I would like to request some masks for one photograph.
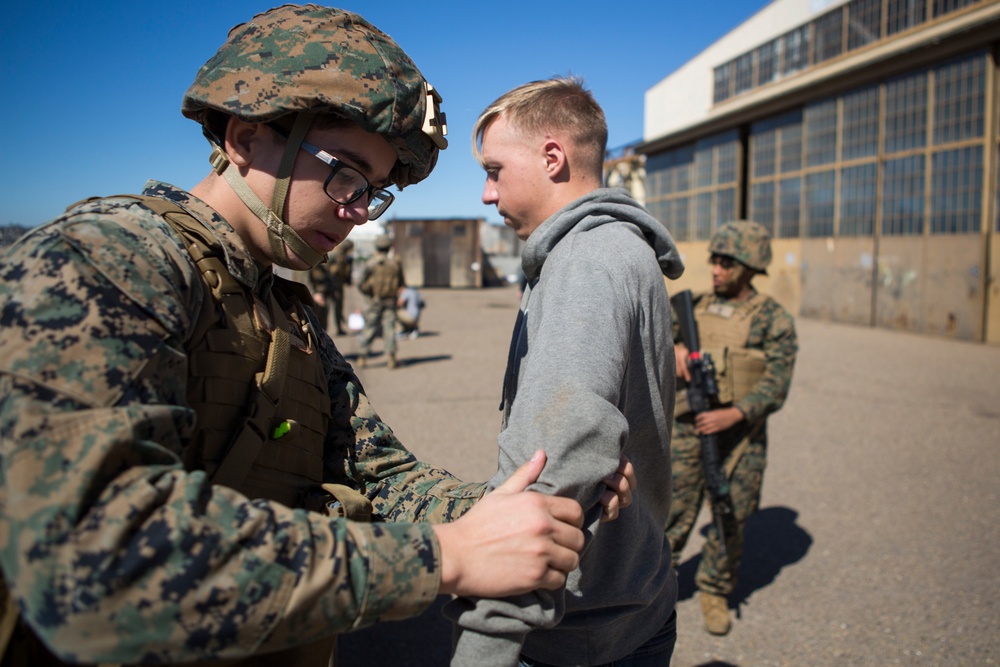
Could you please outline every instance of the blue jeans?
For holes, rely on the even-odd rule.
[[[660,631],[632,653],[620,659],[601,665],[595,665],[590,667],[669,667],[676,640],[676,612],[673,612],[668,620]],[[520,667],[557,667],[546,663],[535,661],[522,655],[519,663]]]

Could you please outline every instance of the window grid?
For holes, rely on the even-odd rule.
[[[738,138],[717,147],[717,183],[721,185],[729,183],[735,183],[737,180],[737,170],[739,159],[739,147]]]
[[[771,82],[783,76],[792,74],[889,37],[962,8],[994,0],[853,0],[847,4],[823,14],[791,31],[715,68],[714,73],[713,102],[717,103]]]
[[[754,86],[760,86],[772,82],[776,77],[777,71],[778,55],[776,46],[776,42],[772,41],[762,45],[755,50],[756,58],[756,70],[754,82]]]
[[[813,63],[819,63],[839,56],[843,50],[843,9],[842,8],[821,16],[814,21],[814,52]]]
[[[678,231],[677,239],[689,240],[690,235],[689,210],[689,201],[688,197],[680,197],[672,201],[672,212],[674,225]]]
[[[979,0],[933,0],[933,15],[935,18],[958,9],[976,4]]]
[[[923,233],[925,158],[922,154],[887,161],[884,168],[882,218],[882,235],[918,235]]]
[[[848,50],[853,50],[867,45],[879,40],[881,35],[881,16],[882,0],[853,0],[847,5],[848,19]]]
[[[715,68],[714,73],[713,99],[716,104],[727,99],[731,96],[731,75],[732,63],[730,62]]]
[[[847,94],[843,98],[842,138],[841,159],[846,161],[876,155],[877,149],[879,87],[874,86]]]
[[[888,82],[885,89],[886,101],[885,121],[883,135],[885,152],[894,153],[924,147],[926,143],[927,101],[927,83],[928,73],[924,70]]]
[[[695,213],[693,222],[694,226],[694,240],[707,240],[711,237],[713,217],[713,199],[712,192],[703,192],[695,195]]]
[[[837,98],[806,106],[804,115],[806,132],[806,149],[807,165],[812,166],[832,163],[836,160],[837,150]]]
[[[871,163],[843,168],[841,172],[839,236],[871,236],[874,231],[874,223],[876,216],[876,187],[877,167],[875,163]]]
[[[753,123],[749,129],[748,152],[744,157],[736,130],[673,152],[670,157],[652,156],[646,165],[651,184],[661,183],[659,192],[650,192],[650,201],[685,199],[686,234],[675,238],[702,239],[724,219],[740,213],[739,176],[743,159],[749,161],[748,216],[767,227],[776,237],[818,236],[908,235],[977,233],[985,224],[1000,230],[1000,194],[994,204],[998,210],[989,222],[984,221],[983,182],[989,167],[986,156],[1000,149],[995,143],[988,152],[985,137],[1000,131],[1000,117],[995,117],[996,128],[986,129],[987,92],[993,59],[987,51],[979,51],[949,62],[863,88],[847,91],[836,98]],[[695,167],[695,154],[703,149],[705,156],[699,164],[701,177]],[[839,144],[839,153],[830,159],[830,143]],[[664,210],[677,217],[668,200]]]
[[[981,145],[934,153],[932,158],[931,233],[972,233],[980,231],[983,170],[983,151]]]
[[[776,173],[777,161],[777,126],[772,123],[761,123],[753,125],[751,142],[752,168],[754,178],[771,176]]]
[[[739,57],[734,61],[735,79],[735,89],[734,93],[738,95],[753,88],[753,53],[752,51]]]
[[[782,238],[798,238],[800,234],[801,206],[801,177],[797,177],[785,179],[779,182],[778,236]]]
[[[759,183],[754,183],[751,187],[750,219],[762,225],[773,235],[775,230],[775,196],[776,190],[774,181],[767,181]]]
[[[805,69],[809,64],[809,57],[810,43],[809,36],[810,32],[808,23],[786,34],[780,38],[782,47],[782,64],[781,71],[783,75],[788,75]]]
[[[807,220],[804,232],[806,237],[825,237],[834,235],[835,205],[835,189],[836,173],[831,170],[829,171],[810,173],[806,175],[805,187],[807,203]]]
[[[984,54],[977,54],[977,57],[963,59],[942,65],[935,69],[934,102],[934,143],[937,145],[982,137],[985,129],[985,115],[986,59]]]
[[[888,0],[887,9],[886,32],[887,36],[906,30],[926,21],[926,5],[925,0]]]
[[[717,223],[724,223],[728,221],[736,220],[738,216],[736,206],[736,196],[737,192],[736,188],[729,188],[727,189],[719,190],[716,195],[716,219]]]
[[[782,174],[800,170],[802,166],[802,118],[800,113],[790,119],[788,123],[780,129],[780,152],[781,160],[780,169]]]

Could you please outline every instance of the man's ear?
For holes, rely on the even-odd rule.
[[[546,137],[542,146],[542,152],[546,171],[553,180],[558,180],[565,170],[568,170],[568,158],[563,143],[556,138],[552,137]]]
[[[253,160],[255,151],[259,149],[262,141],[271,139],[269,135],[272,131],[261,123],[249,123],[233,117],[227,124],[224,141],[224,148],[232,163],[239,167],[248,166]]]

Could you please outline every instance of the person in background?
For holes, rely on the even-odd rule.
[[[396,309],[399,290],[405,286],[402,266],[398,259],[391,255],[392,241],[388,235],[380,234],[374,241],[375,252],[365,265],[358,289],[369,300],[365,315],[365,323],[360,342],[359,367],[364,368],[367,364],[374,340],[380,336],[383,340],[387,357],[387,365],[391,370],[399,366],[396,354],[397,347],[395,334],[397,320]]]
[[[309,279],[313,289],[314,309],[320,322],[324,324],[326,331],[332,335],[334,330],[338,336],[345,334],[344,327],[346,323],[343,312],[344,300],[344,285],[351,285],[351,275],[353,258],[351,254],[354,244],[350,239],[346,239],[329,253],[326,261],[315,266],[310,270]]]
[[[399,292],[396,311],[401,330],[401,335],[413,339],[419,337],[419,322],[425,303],[418,289],[414,287],[402,287]]]
[[[474,150],[486,174],[483,202],[493,206],[524,243],[521,265],[528,280],[514,328],[504,381],[498,471],[488,484],[495,487],[508,479],[525,453],[544,443],[550,463],[533,488],[578,500],[585,510],[588,543],[579,567],[569,577],[565,588],[494,600],[460,595],[444,611],[455,623],[453,666],[568,665],[669,665],[676,637],[675,604],[677,593],[669,545],[663,532],[670,503],[670,487],[662,481],[670,466],[670,431],[675,391],[671,315],[664,277],[677,278],[684,268],[669,232],[624,190],[602,188],[607,129],[604,112],[579,79],[561,77],[527,84],[502,95],[481,114],[474,128]],[[599,525],[602,478],[615,469],[622,455],[632,459],[638,481],[635,501],[615,522]]]
[[[331,256],[329,272],[331,279],[329,296],[332,321],[337,335],[345,335],[346,320],[344,310],[345,287],[352,285],[353,257],[354,243],[349,238],[335,248]]]
[[[712,291],[695,296],[694,311],[702,350],[710,354],[716,365],[719,403],[714,409],[694,415],[684,399],[685,382],[690,381],[687,347],[680,341],[680,328],[675,331],[676,365],[679,385],[678,408],[673,428],[672,455],[674,496],[666,531],[671,544],[675,568],[694,525],[706,492],[699,435],[717,434],[720,461],[728,476],[736,530],[726,538],[725,561],[716,530],[709,530],[696,576],[706,631],[716,635],[726,635],[731,627],[727,597],[734,592],[743,551],[746,520],[758,509],[767,450],[767,418],[782,407],[790,387],[798,346],[793,317],[773,298],[759,293],[751,283],[756,274],[765,275],[771,260],[770,234],[760,223],[739,220],[721,225],[710,241],[709,250],[712,267]]]

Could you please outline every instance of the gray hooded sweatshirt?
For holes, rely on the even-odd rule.
[[[531,234],[522,253],[522,267],[528,280],[512,339],[503,392],[503,428],[499,438],[499,470],[489,483],[491,490],[500,484],[539,447],[547,451],[547,463],[533,489],[576,499],[585,509],[587,542],[579,568],[570,574],[565,588],[498,600],[455,598],[444,611],[456,624],[452,666],[516,666],[519,654],[556,665],[595,665],[623,658],[659,632],[673,611],[677,595],[669,544],[664,534],[671,494],[670,439],[674,401],[675,369],[669,301],[663,277],[677,278],[684,268],[669,232],[621,189],[598,189],[559,210]],[[602,479],[616,470],[622,453],[633,462],[639,484],[632,506],[622,511],[616,521],[600,524]]]

